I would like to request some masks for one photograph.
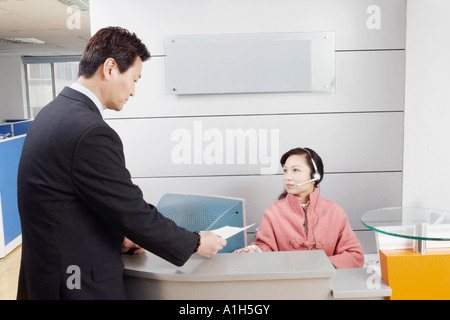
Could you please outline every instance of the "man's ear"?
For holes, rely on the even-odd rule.
[[[117,66],[116,61],[112,58],[107,58],[103,64],[103,75],[106,80],[108,80],[111,78],[113,69]]]

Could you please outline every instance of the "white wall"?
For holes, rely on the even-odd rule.
[[[347,212],[352,226],[367,250],[374,250],[372,235],[360,222],[361,215],[371,209],[401,205],[402,195],[404,81],[406,0],[243,0],[239,1],[219,0],[127,0],[91,0],[91,22],[92,34],[103,26],[118,25],[133,31],[149,46],[153,58],[144,64],[143,75],[136,88],[136,95],[120,113],[106,112],[107,121],[122,138],[128,167],[134,180],[142,189],[146,200],[155,205],[165,192],[212,194],[245,198],[248,223],[259,225],[264,211],[277,197],[282,190],[281,168],[274,174],[261,173],[262,161],[255,164],[190,163],[178,164],[172,158],[172,152],[179,142],[172,139],[174,132],[181,130],[192,135],[195,145],[212,146],[201,134],[214,131],[222,134],[228,130],[250,130],[254,132],[276,132],[276,142],[277,160],[285,151],[298,146],[310,146],[321,155],[325,164],[325,176],[321,186],[321,195],[340,204]],[[331,93],[288,93],[228,94],[180,96],[166,94],[166,82],[164,37],[171,35],[290,33],[321,32],[335,32],[336,91]]]
[[[0,61],[0,122],[2,122],[6,119],[22,119],[27,118],[26,107],[26,99],[24,82],[23,67],[21,57],[17,56],[1,56]]]
[[[407,7],[406,77],[405,98],[404,172],[403,195],[403,206],[416,206],[450,210],[450,36],[450,25],[449,21],[450,1],[446,0],[408,0]]]

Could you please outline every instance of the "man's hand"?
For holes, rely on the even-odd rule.
[[[125,253],[140,254],[144,252],[144,249],[127,238],[125,236],[121,248],[121,253]]]
[[[214,255],[223,248],[227,244],[226,240],[221,237],[210,231],[203,231],[199,233],[200,235],[201,240],[200,245],[196,253],[197,255],[208,258]]]

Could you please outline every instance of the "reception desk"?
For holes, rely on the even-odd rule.
[[[129,299],[170,300],[286,300],[309,299],[333,299],[335,294],[340,296],[335,298],[383,298],[390,295],[390,290],[385,284],[380,288],[372,290],[367,289],[366,284],[362,269],[350,269],[356,272],[336,270],[322,249],[312,251],[300,251],[238,254],[234,253],[224,253],[218,254],[208,259],[194,255],[181,267],[177,267],[158,257],[148,252],[138,255],[124,255],[125,273],[125,282]],[[342,274],[341,281],[334,282],[338,274]],[[352,282],[348,287],[344,286],[347,281]]]

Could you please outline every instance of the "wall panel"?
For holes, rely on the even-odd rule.
[[[94,0],[90,2],[91,12],[91,29],[96,30],[105,26],[119,24],[137,33],[149,45],[153,55],[164,55],[163,35],[251,33],[299,32],[336,31],[336,49],[341,50],[397,49],[405,49],[406,7],[406,0],[265,0],[216,0],[212,2],[208,0],[127,0],[125,6],[123,0]],[[108,14],[102,13],[101,8],[121,8],[113,11],[108,9]]]
[[[258,176],[243,175],[241,176],[213,176],[191,177],[133,178],[134,182],[144,191],[145,199],[155,205],[165,193],[185,193],[219,195],[242,198],[246,201],[247,223],[260,223],[264,212],[278,197],[283,190],[282,175]],[[353,173],[325,174],[322,182],[320,191],[322,196],[339,204],[349,215],[349,220],[353,228],[359,230],[367,230],[360,222],[361,215],[370,210],[378,208],[380,202],[388,206],[401,206],[401,194],[402,172],[389,172],[387,173]],[[345,188],[345,192],[339,191]]]
[[[332,93],[288,93],[242,94],[210,95],[176,96],[166,94],[166,86],[164,57],[156,57],[145,63],[142,74],[136,88],[136,96],[132,97],[121,112],[105,111],[106,118],[170,117],[214,115],[307,113],[344,112],[389,111],[403,111],[404,99],[404,50],[395,50],[393,51],[370,51],[336,52],[336,91]]]
[[[279,160],[282,154],[295,147],[308,146],[316,150],[323,160],[327,172],[392,171],[402,170],[402,144],[403,112],[392,113],[362,113],[253,116],[245,116],[186,118],[125,119],[109,120],[109,124],[121,136],[125,149],[127,165],[133,177],[189,176],[208,175],[264,174],[280,173]],[[234,153],[230,160],[226,159]],[[222,154],[216,157],[217,152]],[[243,148],[238,144],[242,142]]]

